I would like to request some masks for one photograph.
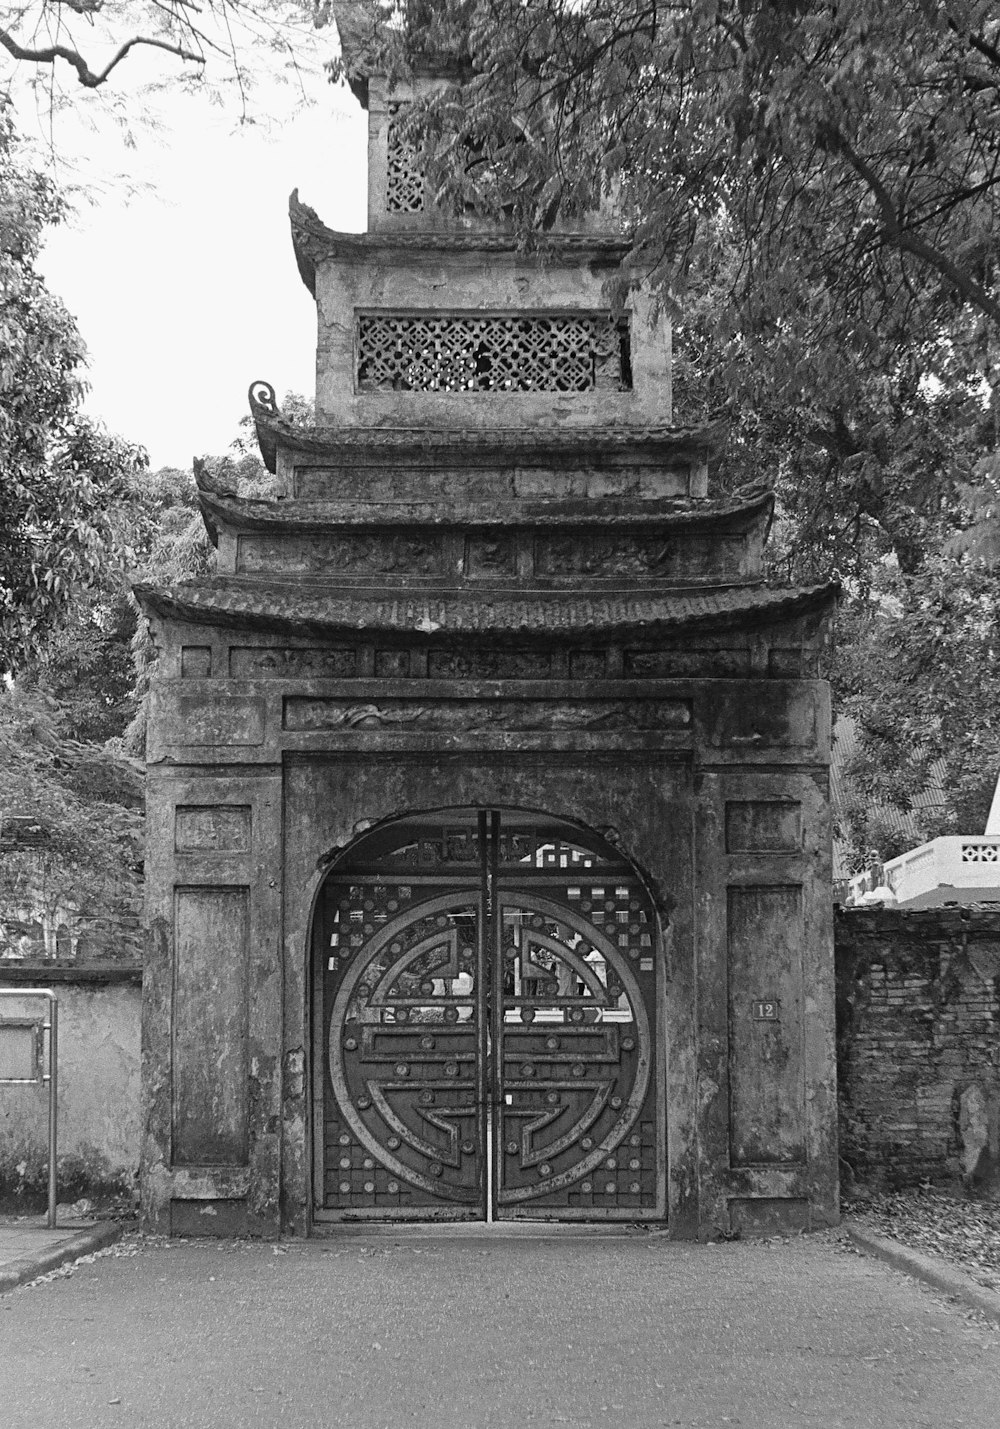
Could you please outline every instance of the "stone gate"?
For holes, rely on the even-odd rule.
[[[201,508],[219,557],[213,578],[139,591],[158,646],[149,718],[147,910],[150,938],[144,977],[144,1215],[148,1226],[177,1233],[302,1234],[351,1219],[664,1219],[678,1238],[831,1224],[838,1216],[828,793],[829,699],[819,668],[836,587],[774,588],[761,575],[774,499],[765,488],[713,498],[707,476],[720,433],[671,424],[670,324],[638,280],[615,313],[604,294],[627,249],[611,218],[551,234],[544,265],[520,251],[513,233],[434,210],[397,118],[427,79],[394,87],[372,74],[364,86],[370,122],[369,232],[333,233],[293,195],[290,220],[299,270],[317,304],[317,426],[284,421],[267,383],[251,388],[251,405],[274,496],[246,501],[201,476]]]

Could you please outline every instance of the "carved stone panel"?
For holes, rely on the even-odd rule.
[[[717,648],[707,645],[701,648],[648,650],[626,650],[624,654],[624,674],[626,678],[666,678],[746,676],[750,673],[750,648]]]
[[[805,1160],[805,1118],[802,1044],[802,972],[803,920],[801,887],[792,886],[730,887],[728,894],[728,995],[730,1119],[730,1153],[732,1166],[800,1164]]]
[[[411,675],[411,651],[404,649],[380,649],[375,651],[374,658],[374,674],[380,678],[404,678]]]
[[[691,724],[691,703],[687,700],[586,700],[561,702],[541,700],[430,700],[418,705],[409,700],[384,699],[376,703],[363,703],[340,698],[286,697],[284,701],[284,727],[289,730],[366,729],[418,728],[422,730],[460,730],[468,732],[497,729],[535,730],[608,729],[643,730],[683,730]]]
[[[212,650],[210,646],[194,645],[186,645],[181,647],[181,678],[206,678],[211,676],[212,670]]]
[[[357,672],[358,657],[356,649],[329,647],[311,648],[301,647],[279,648],[247,646],[230,647],[229,663],[231,677],[238,679],[317,679],[353,677]]]
[[[574,575],[672,578],[683,577],[693,579],[717,573],[720,567],[729,568],[732,543],[695,535],[647,537],[641,534],[584,534],[572,533],[547,535],[537,538],[535,548],[535,566],[537,575],[549,577]],[[737,546],[737,552],[742,549],[741,541]]]
[[[261,698],[229,696],[182,696],[178,702],[178,725],[167,737],[171,743],[197,746],[206,745],[239,745],[256,746],[263,743],[265,717],[264,702]]]
[[[237,805],[189,806],[177,806],[175,814],[175,851],[182,854],[195,853],[244,853],[249,851],[251,844],[251,811],[249,806]]]
[[[570,652],[569,659],[569,674],[571,679],[591,680],[607,678],[607,653],[602,650],[575,650]]]
[[[515,537],[509,532],[497,531],[481,536],[470,537],[467,545],[466,572],[469,577],[510,577],[517,574],[517,550]]]
[[[248,1006],[249,888],[243,887],[177,889],[175,897],[175,967],[173,1009],[173,1163],[179,1165],[242,1165],[247,1160],[248,1065]]]
[[[513,648],[475,648],[461,650],[433,649],[428,652],[428,677],[434,679],[539,679],[551,677],[552,658],[550,652],[541,650],[521,650]]]
[[[287,575],[357,575],[399,573],[418,575],[434,575],[443,573],[445,557],[444,544],[439,532],[416,536],[386,531],[274,537],[258,533],[240,535],[238,544],[237,569],[238,574],[280,573]]]
[[[728,853],[795,853],[801,850],[801,806],[797,801],[783,800],[731,801],[726,804],[726,848]]]

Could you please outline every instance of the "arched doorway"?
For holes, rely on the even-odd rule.
[[[596,833],[543,814],[460,808],[394,821],[361,839],[329,873],[314,914],[316,1219],[656,1219],[665,1215],[661,1038],[662,966],[654,905],[636,871],[618,849]]]

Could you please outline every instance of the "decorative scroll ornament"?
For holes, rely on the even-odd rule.
[[[252,413],[256,415],[259,411],[272,416],[277,416],[279,412],[274,388],[269,382],[258,380],[249,385],[248,398]]]

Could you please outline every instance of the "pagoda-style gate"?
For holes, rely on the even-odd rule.
[[[430,78],[389,89],[373,74],[365,85],[370,119],[369,233],[333,233],[293,198],[292,227],[300,273],[318,303],[317,425],[285,422],[266,383],[251,388],[251,404],[274,491],[250,501],[200,470],[201,510],[219,553],[214,577],[140,592],[158,643],[149,718],[149,953],[144,977],[145,1221],[178,1233],[302,1233],[347,1219],[425,1218],[665,1219],[678,1237],[829,1224],[837,1213],[828,781],[829,702],[819,668],[835,587],[770,587],[761,560],[774,500],[764,488],[711,498],[707,471],[720,434],[670,423],[670,327],[638,283],[614,314],[603,291],[626,249],[606,218],[549,235],[544,265],[521,252],[514,235],[433,210],[395,117]]]

